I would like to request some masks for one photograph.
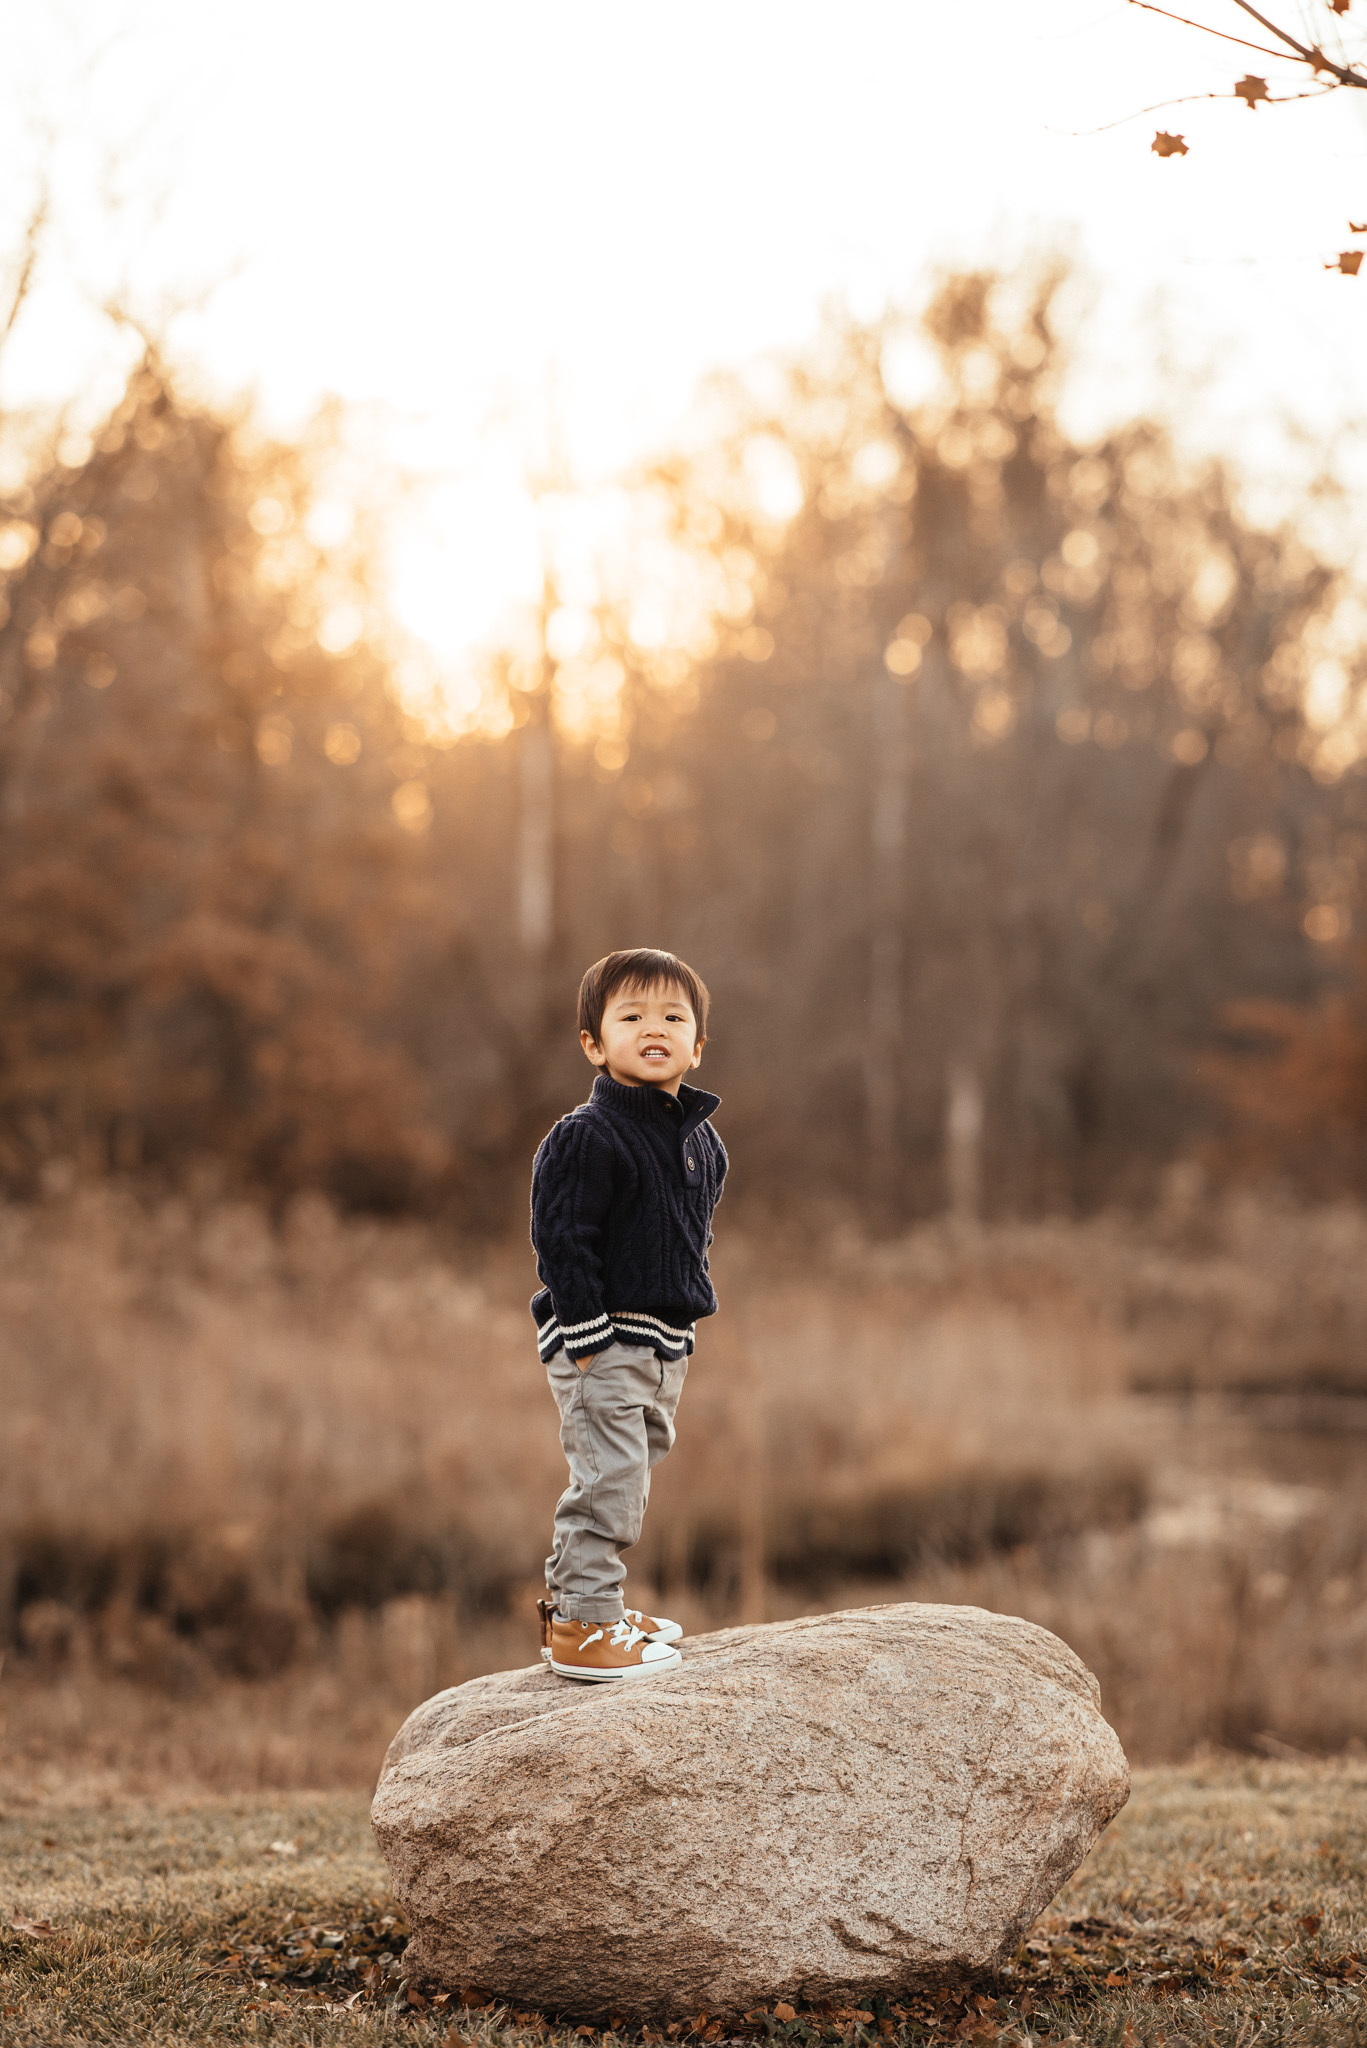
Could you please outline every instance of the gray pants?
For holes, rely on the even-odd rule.
[[[663,1363],[648,1346],[613,1342],[581,1373],[561,1349],[547,1363],[547,1373],[561,1413],[561,1441],[570,1469],[570,1482],[555,1510],[553,1549],[546,1563],[547,1586],[561,1614],[572,1620],[609,1624],[622,1618],[625,1571],[620,1554],[639,1540],[653,1469],[675,1443],[674,1417],[687,1369],[687,1359]]]

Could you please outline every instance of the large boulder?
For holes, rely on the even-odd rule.
[[[435,1696],[411,1715],[390,1746],[372,1808],[373,1824],[415,1937],[406,1957],[419,1983],[478,1987],[504,2001],[591,2018],[731,2014],[782,1998],[851,2000],[961,1980],[1006,1958],[1128,1797],[1127,1760],[1099,1708],[1098,1684],[1070,1649],[1040,1626],[971,1608],[906,1603],[726,1631],[685,1642],[683,1668],[651,1680],[607,1686],[559,1679],[543,1665],[475,1680]]]

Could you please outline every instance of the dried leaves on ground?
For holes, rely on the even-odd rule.
[[[278,1925],[232,1940],[215,1952],[210,1968],[221,1979],[275,1999],[320,2004],[330,2013],[377,2006],[400,2018],[431,2012],[481,2020],[494,2036],[565,2030],[582,2041],[642,2038],[646,2043],[782,2039],[804,2044],[1010,2038],[1046,2038],[1063,2022],[1089,2024],[1119,2002],[1112,1993],[1138,1993],[1155,2006],[1165,2000],[1188,2004],[1257,1987],[1279,2004],[1305,1994],[1328,2015],[1367,2017],[1367,1936],[1353,1946],[1320,1942],[1321,1915],[1300,1916],[1293,1945],[1255,1937],[1207,1941],[1172,1924],[1099,1917],[1043,1916],[1003,1974],[941,1995],[871,2000],[867,2007],[829,2002],[793,2005],[780,2001],[721,2019],[702,2012],[689,2021],[641,2025],[622,2017],[602,2028],[502,2005],[477,1986],[426,1996],[404,1969],[410,1927],[401,1912],[372,1910],[341,1924],[324,1925],[295,1913]]]
[[[216,2047],[264,2041],[309,2048],[338,2038],[353,2048],[628,2048],[685,2048],[733,2041],[871,2048],[968,2041],[1131,2048],[1367,2048],[1367,1764],[1350,1759],[1316,1766],[1227,1759],[1139,1774],[1134,1799],[1051,1910],[1038,1920],[1002,1975],[949,1995],[814,2006],[774,1999],[742,2016],[703,2013],[656,2025],[624,2013],[603,2024],[499,2004],[474,1984],[431,1995],[404,1971],[409,1925],[387,1894],[361,1796],[187,1800],[178,1805],[63,1808],[50,1804],[0,1816],[0,2037],[8,2048],[89,2042]]]

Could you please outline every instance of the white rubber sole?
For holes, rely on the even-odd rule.
[[[556,1662],[550,1653],[545,1653],[551,1669],[558,1675],[582,1682],[628,1682],[651,1678],[681,1668],[683,1658],[677,1651],[667,1658],[655,1660],[648,1664],[625,1667],[617,1670],[590,1669],[583,1667],[570,1667]]]

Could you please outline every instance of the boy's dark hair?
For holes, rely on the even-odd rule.
[[[705,1038],[710,999],[708,991],[698,974],[671,952],[642,948],[610,952],[587,970],[581,982],[578,999],[578,1028],[599,1044],[603,1012],[619,989],[645,991],[662,986],[675,986],[687,1000],[696,1020],[698,1043]]]

